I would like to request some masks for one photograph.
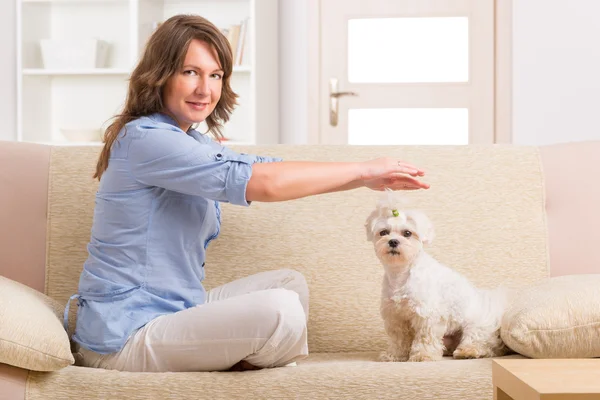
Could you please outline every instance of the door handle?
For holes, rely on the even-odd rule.
[[[358,96],[357,92],[347,91],[338,92],[338,79],[334,78],[331,78],[329,84],[329,102],[330,126],[337,126],[338,122],[338,98],[345,96]]]

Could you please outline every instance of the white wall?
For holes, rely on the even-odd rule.
[[[280,142],[288,144],[306,144],[308,135],[308,73],[307,69],[308,65],[308,8],[305,0],[300,1],[294,0],[279,0],[279,49],[280,105],[279,134]]]
[[[540,145],[569,141],[600,140],[600,35],[600,25],[597,20],[600,13],[600,0],[513,0],[513,143]]]
[[[16,139],[16,39],[16,2],[12,0],[0,0],[0,91],[0,121],[2,121],[0,131],[0,140],[12,140]]]

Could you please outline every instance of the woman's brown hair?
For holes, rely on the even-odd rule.
[[[221,128],[223,123],[227,122],[236,103],[237,95],[232,90],[229,83],[233,67],[233,60],[231,47],[227,39],[216,26],[204,18],[196,15],[176,15],[163,22],[150,37],[146,45],[141,59],[131,74],[126,101],[121,112],[114,117],[114,121],[107,127],[103,139],[104,146],[99,157],[94,177],[99,179],[107,168],[111,149],[120,132],[127,123],[137,118],[159,112],[164,111],[162,93],[167,80],[182,68],[190,42],[194,39],[206,42],[214,48],[224,74],[222,80],[222,90],[221,97],[213,112],[207,117],[206,122],[210,132],[218,139],[222,137]]]

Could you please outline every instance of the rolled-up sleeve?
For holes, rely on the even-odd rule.
[[[279,162],[283,161],[283,159],[278,157],[273,157],[257,155],[249,155],[255,159],[255,162],[262,163]]]
[[[264,163],[279,162],[284,160],[278,157],[274,157],[257,155],[253,154],[239,153],[239,155],[244,156],[253,163]],[[238,154],[232,150],[226,147],[221,146],[222,153],[227,155],[234,156]]]
[[[177,192],[205,197],[212,200],[247,206],[246,195],[246,189],[252,174],[252,164],[257,161],[251,156],[236,153],[232,151],[224,152],[210,145],[201,143],[183,133],[166,130],[156,129],[146,131],[131,139],[127,156],[132,176],[139,182],[145,185],[159,187]]]

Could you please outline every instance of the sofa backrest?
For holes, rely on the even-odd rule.
[[[311,294],[309,344],[312,351],[355,351],[380,348],[385,339],[378,311],[382,270],[365,235],[364,221],[379,198],[379,193],[364,189],[278,203],[255,203],[246,208],[224,204],[221,235],[209,248],[206,266],[207,288],[260,271],[281,268],[293,268],[303,273],[309,282]],[[437,238],[429,250],[442,261],[458,269],[481,286],[490,287],[500,283],[519,285],[547,276],[548,264],[545,217],[543,210],[543,189],[538,153],[535,148],[445,147],[396,147],[276,146],[270,147],[236,148],[237,150],[282,157],[286,159],[341,160],[366,160],[385,155],[399,157],[428,169],[427,180],[433,185],[430,190],[407,194],[414,206],[426,211],[436,226]],[[47,294],[63,302],[77,291],[78,278],[86,255],[97,184],[91,179],[99,149],[92,147],[58,147],[53,149],[50,167],[48,221]]]
[[[550,267],[561,274],[600,271],[596,266],[600,259],[590,250],[587,257],[581,257],[581,249],[595,245],[594,236],[570,235],[579,232],[591,233],[600,220],[596,213],[582,219],[569,218],[573,213],[570,202],[592,210],[600,198],[600,191],[595,181],[585,185],[565,185],[570,190],[593,200],[572,200],[558,190],[578,165],[590,166],[600,147],[594,143],[596,152],[584,150],[591,145],[579,145],[581,157],[576,157],[578,146],[567,146],[569,176],[565,176],[556,165],[566,160],[560,147],[544,149],[522,146],[288,146],[233,147],[239,151],[282,157],[287,160],[356,161],[385,156],[398,157],[425,168],[431,190],[405,193],[412,207],[425,211],[435,225],[436,237],[427,250],[441,261],[462,272],[478,286],[491,287],[501,284],[521,287],[551,274]],[[223,204],[221,236],[209,246],[206,268],[208,288],[260,271],[281,268],[292,268],[304,273],[310,287],[309,345],[312,352],[381,350],[386,344],[378,308],[382,270],[365,235],[364,221],[381,195],[367,188],[278,203],[254,203],[248,208]],[[53,147],[0,141],[0,274],[25,283],[64,303],[76,292],[79,275],[86,257],[97,184],[92,175],[100,149],[96,147]],[[74,325],[76,302],[71,305],[71,331]],[[565,267],[564,262],[579,256],[579,262]],[[591,174],[589,168],[579,174]]]

